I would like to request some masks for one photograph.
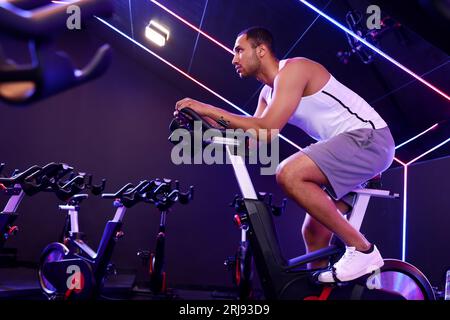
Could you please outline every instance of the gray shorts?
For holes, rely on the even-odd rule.
[[[387,169],[392,163],[395,151],[395,144],[389,129],[389,127],[378,129],[368,129],[364,128],[342,133],[327,140],[318,142],[310,145],[302,151],[313,160],[329,180],[331,186],[325,186],[329,194],[336,200],[341,199],[350,204],[348,196],[349,192],[355,189],[360,188],[363,183]]]

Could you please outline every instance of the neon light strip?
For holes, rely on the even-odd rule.
[[[401,164],[401,165],[406,166],[407,164],[403,162],[395,157],[394,156],[394,160],[395,160]]]
[[[306,34],[312,27],[319,18],[320,16],[320,14],[315,17],[315,18],[312,22],[306,29],[303,33],[296,41],[287,52],[283,57],[283,59],[286,59],[287,57],[297,45],[303,38]],[[329,0],[327,4],[324,7],[325,10],[331,2],[331,0]]]
[[[403,162],[395,157],[393,158],[402,165],[404,169],[404,175],[403,196],[402,217],[402,254],[402,261],[405,261],[406,257],[406,237],[407,215],[407,169],[408,165]]]
[[[214,91],[182,70],[163,58],[158,55],[140,43],[118,29],[104,20],[96,16],[97,19],[104,24],[121,35],[129,40],[141,48],[155,57],[169,66],[183,75],[201,87],[220,99],[233,107],[245,115],[249,116],[251,115],[230,101]],[[280,134],[279,135],[281,138],[293,146],[300,150],[303,149],[287,138]]]
[[[195,53],[197,49],[198,43],[200,37],[200,33],[198,33],[196,38],[190,61],[187,71],[187,73],[191,73],[191,69],[193,64]],[[200,29],[203,25],[203,23],[206,12],[208,5],[208,0],[206,0],[204,7],[204,8],[200,22],[199,27]]]
[[[131,0],[129,0],[129,12],[130,22],[131,32],[132,38],[136,37],[134,35],[134,24],[133,20],[132,9]]]
[[[431,127],[427,129],[421,133],[417,135],[402,143],[395,147],[395,149],[397,149],[421,136],[422,135],[438,126],[438,123],[435,124]]]
[[[406,242],[407,222],[407,181],[408,165],[404,165],[404,173],[403,200],[403,211],[402,232],[402,261],[406,261]]]
[[[442,146],[448,142],[450,141],[450,138],[448,138],[448,139],[439,144],[431,149],[420,155],[407,163],[407,165],[409,165],[426,155],[431,152]]]
[[[445,93],[430,83],[423,79],[411,70],[404,66],[388,55],[359,36],[326,14],[306,1],[304,0],[298,0],[313,10],[344,31],[349,34],[368,47],[392,63],[424,84],[445,98],[450,101],[450,96]]]
[[[178,19],[190,27],[204,36],[208,39],[221,47],[227,51],[234,55],[234,51],[230,49],[204,32],[189,22],[172,11],[158,2],[154,0],[149,1],[153,3],[170,14]]]
[[[375,99],[375,100],[370,101],[369,104],[372,105],[383,99],[388,96],[396,92],[397,92],[413,83],[417,80],[413,79],[396,88]],[[437,70],[441,68],[447,64],[450,63],[450,60],[448,60],[443,63],[420,75],[422,78]]]
[[[402,217],[402,245],[401,249],[402,261],[406,261],[406,234],[407,212],[407,164],[406,164],[400,160],[395,157],[394,156],[394,160],[401,164],[404,169],[404,174],[403,196]]]

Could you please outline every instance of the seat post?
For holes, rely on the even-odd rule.
[[[387,190],[368,189],[362,188],[364,189],[356,189],[351,192],[356,194],[355,202],[353,208],[349,214],[349,222],[355,229],[359,231],[361,227],[370,198],[373,196],[377,197],[390,198],[394,199],[399,198],[399,193],[392,193]]]
[[[249,174],[246,166],[245,161],[242,155],[236,154],[237,147],[241,146],[240,145],[240,141],[233,138],[213,137],[213,143],[219,145],[224,145],[226,149],[227,155],[233,167],[237,181],[243,196],[246,199],[258,200],[258,198]]]
[[[3,212],[6,213],[14,213],[16,212],[19,205],[23,199],[25,195],[24,191],[21,188],[20,184],[16,184],[15,186],[14,184],[14,188],[20,189],[20,193],[11,196],[6,204]]]
[[[79,206],[77,205],[59,205],[59,209],[67,211],[70,218],[70,229],[69,231],[73,233],[78,233],[79,231],[78,216]]]
[[[348,220],[349,222],[355,229],[359,231],[361,227],[365,214],[371,195],[357,193],[356,196],[353,208],[349,214],[349,218]]]

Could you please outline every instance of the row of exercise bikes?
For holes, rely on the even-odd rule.
[[[165,179],[142,180],[136,185],[127,183],[114,193],[104,193],[106,182],[104,178],[100,184],[93,184],[93,176],[75,172],[74,168],[62,163],[53,162],[41,167],[35,165],[23,171],[16,170],[8,177],[0,177],[0,192],[9,197],[4,209],[0,214],[0,251],[4,256],[11,255],[13,248],[5,247],[7,240],[18,232],[19,228],[15,223],[18,216],[17,209],[25,196],[32,196],[41,192],[52,192],[63,204],[58,207],[65,212],[66,217],[61,239],[46,246],[42,252],[38,266],[39,283],[43,293],[51,300],[84,299],[100,298],[105,279],[112,270],[111,259],[116,242],[123,236],[122,226],[126,211],[139,203],[145,203],[157,208],[161,217],[156,240],[156,248],[154,252],[144,251],[138,252],[144,261],[145,276],[135,280],[134,288],[146,288],[155,294],[166,292],[166,282],[164,268],[164,259],[166,215],[175,203],[188,204],[193,198],[194,190],[192,185],[187,192],[181,192],[179,182]],[[81,203],[88,198],[88,193],[112,201],[115,211],[114,217],[107,222],[97,249],[93,249],[87,244],[84,233],[80,231],[78,220]]]
[[[15,225],[18,206],[25,196],[32,196],[40,192],[52,192],[63,204],[58,207],[66,213],[66,220],[60,240],[46,246],[41,255],[38,267],[39,282],[43,293],[50,299],[95,299],[102,298],[103,285],[111,269],[111,259],[116,242],[123,236],[122,227],[125,212],[139,203],[148,204],[157,208],[160,213],[160,217],[155,250],[137,252],[142,259],[144,271],[139,273],[134,282],[133,289],[147,289],[157,297],[177,298],[168,291],[164,265],[166,218],[169,211],[175,203],[187,204],[193,199],[194,189],[191,185],[187,191],[181,191],[179,182],[166,179],[143,180],[136,184],[128,183],[112,193],[105,193],[105,179],[98,184],[93,183],[92,175],[77,172],[71,167],[62,163],[50,163],[44,166],[35,166],[0,177],[0,189],[3,194],[9,196],[6,206],[0,214],[0,248],[6,251],[5,242],[19,229]],[[225,131],[217,128],[190,109],[184,108],[170,125],[170,132],[181,129],[193,135],[194,122],[199,121],[203,131],[213,129],[218,134],[203,144],[219,144],[225,147],[242,195],[235,196],[231,205],[235,210],[234,220],[241,231],[241,239],[235,255],[225,261],[231,271],[236,289],[234,299],[307,300],[344,299],[369,300],[435,300],[436,296],[433,288],[423,273],[411,264],[396,259],[386,259],[383,267],[375,272],[352,281],[325,285],[317,281],[317,270],[308,269],[306,265],[312,261],[327,258],[332,264],[340,258],[345,251],[345,245],[337,238],[333,239],[332,246],[291,259],[284,258],[277,236],[273,218],[284,213],[286,206],[286,199],[279,206],[273,203],[271,193],[255,192],[242,155],[236,147],[242,142],[238,137],[228,138]],[[112,201],[115,209],[114,217],[106,223],[98,248],[94,249],[87,244],[84,233],[79,230],[78,217],[82,202],[88,198],[88,193]],[[385,190],[367,188],[355,190],[354,209],[346,216],[355,228],[360,229],[370,197],[398,198],[398,194]],[[256,269],[263,295],[255,294],[254,268]]]

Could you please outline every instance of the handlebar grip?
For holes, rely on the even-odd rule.
[[[192,186],[190,186],[189,191],[185,192],[186,193],[179,192],[179,196],[178,201],[182,204],[186,204],[190,202],[190,201],[194,199],[194,187]]]
[[[109,199],[113,199],[122,197],[125,192],[134,187],[135,186],[131,183],[128,183],[125,185],[115,193],[104,193],[102,194],[102,198]]]

